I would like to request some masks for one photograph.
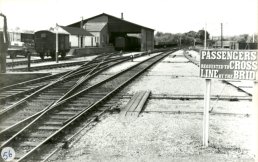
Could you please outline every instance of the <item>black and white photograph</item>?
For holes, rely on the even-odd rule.
[[[258,0],[93,0],[0,0],[0,150],[1,154],[0,162],[158,162],[256,162],[258,153]]]

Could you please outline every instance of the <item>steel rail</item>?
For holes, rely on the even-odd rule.
[[[26,81],[11,85],[0,88],[0,92],[11,89],[21,86],[26,86],[24,85],[32,84],[44,81],[45,80],[47,80],[54,79],[67,73],[68,72],[63,72],[61,73],[60,73],[52,75],[42,77]]]
[[[120,89],[135,78],[142,73],[148,68],[169,54],[171,53],[166,53],[161,55],[163,56],[159,58],[153,62],[147,65],[146,66],[145,68],[140,70],[140,71],[133,75],[133,77],[128,77],[131,79],[129,79],[119,86],[107,94],[101,99],[96,102],[91,106],[84,110],[80,113],[67,122],[67,124],[50,136],[41,143],[36,147],[30,151],[18,160],[18,161],[22,160],[26,157],[31,153],[33,152],[39,147],[46,142],[59,133],[65,128],[71,124],[72,122],[76,120],[85,113],[89,111],[94,107],[98,105],[106,99],[110,97],[110,95],[114,93]],[[56,105],[51,109],[49,109],[43,113],[35,119],[28,125],[7,141],[3,144],[2,144],[1,148],[11,142],[11,141],[25,130],[32,126],[33,124],[43,116],[52,110],[59,105],[61,105],[61,103],[65,103],[65,101],[68,101],[77,97],[80,95],[81,95],[90,89],[99,85],[101,84],[99,83],[94,86],[92,86],[87,89],[77,93],[77,94],[70,97],[69,98],[62,101]],[[146,62],[151,59],[158,57],[159,56],[156,56],[141,62],[132,67],[121,72],[117,74],[112,76],[101,83],[103,84],[112,79],[113,78],[115,78],[124,73],[124,71],[128,71],[139,65],[140,65],[140,63]]]
[[[96,63],[97,65],[97,59],[100,59],[104,56],[102,55],[97,57],[90,62],[85,63],[83,66],[71,71],[67,73],[66,73],[62,76],[50,83],[46,85],[30,95],[20,100],[12,105],[1,111],[0,112],[0,116],[6,112],[7,112],[20,105],[21,104],[23,104],[28,99],[31,97],[32,97],[44,90],[49,88],[57,84],[65,79],[72,78],[70,77],[75,77],[79,75],[83,75],[86,71],[87,73],[89,69],[95,66],[95,64],[93,65],[89,63]],[[110,58],[109,60],[105,61],[102,62],[106,64],[114,61],[120,60],[124,61],[129,59],[129,57],[120,57],[122,56],[115,58]],[[112,53],[108,55],[103,55],[108,57],[112,56]],[[101,68],[103,68],[102,66]]]
[[[82,68],[84,67],[91,63],[97,63],[96,60],[106,55],[109,56],[114,56],[118,58],[115,58],[109,59],[109,62],[116,60],[120,58],[122,59],[126,59],[130,56],[127,56],[121,57],[121,54],[117,55],[118,54],[110,53],[112,54],[107,54],[101,55],[95,58],[91,61],[86,63],[78,68],[74,70],[72,70],[68,72],[62,73],[65,75],[61,75],[58,79],[53,81],[54,84],[57,80],[60,80],[66,77],[67,76],[75,75],[79,75],[79,73],[84,73],[85,69]],[[41,89],[45,87],[43,85],[47,86],[48,82],[44,84],[32,88],[30,87],[27,88],[29,89],[19,90],[13,94],[8,94],[8,96],[0,98],[1,103],[2,102],[14,97],[24,95],[28,93],[32,93],[36,91],[37,92],[36,90],[43,90]],[[25,85],[31,83],[35,81],[36,82],[40,81],[41,79],[36,79],[36,80],[23,83],[19,83],[19,84],[8,87],[9,89],[14,88],[17,86]],[[154,53],[154,51],[153,51],[149,53],[147,53],[147,52],[135,55],[134,57],[136,58],[144,55]],[[20,102],[18,103],[14,103],[12,106],[18,105],[23,103],[24,102]],[[3,110],[3,112],[9,109],[11,107],[9,107],[5,110]],[[89,66],[94,66],[93,64]],[[42,79],[46,79],[44,78],[46,77],[42,78]],[[0,114],[1,116],[1,112],[0,110]],[[11,93],[13,93],[12,91]]]
[[[81,65],[89,61],[75,61],[71,62],[67,62],[55,64],[43,65],[36,66],[32,66],[30,67],[30,71],[44,70],[49,69],[60,68],[74,66]],[[26,67],[16,67],[18,68],[8,69],[8,70],[13,72],[14,71],[27,71],[28,68]]]
[[[23,82],[8,86],[4,87],[0,89],[0,92],[4,90],[9,90],[7,89],[15,88],[17,86],[23,86],[29,84],[35,83],[35,82],[37,83],[43,81],[47,79],[50,79],[58,77],[60,77],[56,79],[60,79],[65,77],[77,71],[83,67],[88,66],[90,64],[95,63],[97,59],[99,59],[103,55],[99,56],[90,61],[87,62],[74,70],[72,70],[65,72],[60,73],[52,75],[39,78],[38,78],[31,80]]]
[[[7,67],[15,66],[20,65],[25,65],[29,62],[27,60],[20,60],[22,61],[16,60],[18,61],[11,62],[7,62]],[[68,60],[74,58],[86,57],[98,55],[98,54],[91,54],[89,55],[79,55],[67,56],[63,59],[61,60]],[[31,63],[35,63],[50,62],[54,62],[52,58],[47,58],[43,60],[41,59],[34,59],[30,61]],[[116,52],[113,54],[116,55],[120,53]],[[99,55],[103,55],[101,54],[99,54]]]
[[[53,75],[40,78],[24,82],[16,84],[17,85],[13,85],[0,89],[0,91],[6,89],[12,88],[16,86],[22,86],[26,84],[31,84],[29,83],[37,82],[47,79],[51,77],[52,79],[52,77],[61,76],[61,77],[57,79],[59,79],[63,78],[71,74],[75,75],[75,74],[80,72],[84,70],[83,67],[88,66],[88,64],[94,63],[98,63],[97,62],[96,60],[108,54],[103,54],[105,55],[100,55],[95,58],[92,60],[87,62],[74,70],[71,70],[67,72],[63,72],[58,74]],[[111,53],[111,56],[118,56],[122,54],[119,54],[119,55],[116,53]],[[110,62],[114,60],[116,60],[119,58],[112,58],[107,62]],[[136,55],[136,57],[140,57],[141,56],[146,55],[146,53],[144,53],[140,55]],[[125,56],[123,57],[119,57],[122,59],[129,57],[130,56]]]
[[[11,127],[8,127],[0,132],[1,137],[2,136],[6,134],[11,131],[11,132],[15,132],[13,130],[18,127],[21,127],[21,125],[26,125],[23,123],[28,123],[28,121],[30,121],[40,114],[46,110],[47,109],[43,109],[43,110],[29,117],[28,117],[25,119],[15,124],[10,126]],[[110,60],[106,61],[103,60],[102,63],[105,62],[110,62],[115,60],[119,62],[113,63],[112,64],[112,65],[106,67],[108,68],[115,65],[130,59],[130,57],[123,57],[121,58],[114,58]],[[105,65],[104,67],[100,67],[102,68],[93,74],[93,75],[97,75],[96,74],[101,72],[105,70]],[[67,95],[68,94],[64,95],[61,99],[60,97],[59,101],[66,97]],[[144,53],[140,55],[144,55],[147,53]],[[93,76],[91,76],[90,77],[85,79],[89,79],[89,78]],[[78,84],[77,88],[79,86]],[[139,57],[138,55],[137,57]],[[120,60],[122,61],[119,61]]]
[[[111,67],[121,63],[125,61],[130,59],[131,58],[127,58],[125,59],[121,59],[123,60],[117,59],[117,62],[112,62],[112,64],[110,65],[99,66],[99,69],[95,70],[97,69],[95,68],[89,72],[92,75],[88,75],[88,74],[78,83],[76,83],[76,85],[72,87],[69,91],[56,101],[54,101],[51,105],[37,113],[28,117],[25,119],[15,124],[8,127],[0,132],[0,137],[4,138],[5,135],[9,133],[7,132],[14,132],[14,129],[16,129],[22,125],[26,125],[24,124],[29,122],[27,121],[31,121],[35,118],[40,114],[48,109],[52,106],[56,104],[67,97],[68,96],[74,91],[82,84],[87,80],[90,79],[98,74],[103,71]],[[95,71],[94,73],[92,72]],[[104,63],[103,61],[102,63]]]
[[[6,64],[8,68],[9,67],[21,65],[27,65],[28,61],[24,59],[25,60],[18,60],[13,62],[9,62]],[[53,59],[49,58],[43,60],[39,59],[35,59],[29,61],[32,63],[39,63],[50,62],[54,62]],[[78,56],[80,57],[76,56],[67,56],[63,59],[61,60],[66,60],[74,58],[84,57],[86,56]],[[93,55],[92,55],[90,56],[95,56]]]
[[[80,76],[91,71],[92,67],[93,66],[85,66],[90,64],[88,63],[82,68],[77,68],[80,70],[74,70],[71,72],[67,73],[63,76],[62,76],[57,79],[53,81],[48,84],[45,85],[36,91],[22,99],[8,107],[1,111],[0,112],[0,117],[6,113],[12,110],[13,110],[19,106],[24,103],[29,99],[42,92],[54,86],[63,81],[76,77]],[[120,58],[114,59],[103,62],[103,64],[109,63],[115,60],[121,60],[125,61],[127,59],[128,61],[128,57],[126,57],[122,59]]]
[[[99,68],[101,64],[104,64],[104,60],[106,60],[109,56],[105,58],[103,58],[103,60],[99,63],[91,70],[85,75],[81,77],[71,89],[59,99],[54,103],[56,103],[60,102],[62,100],[67,97],[71,94],[83,83],[90,78],[90,75],[92,76],[91,74]]]
[[[165,55],[149,65],[143,69],[139,72],[134,75],[127,80],[116,88],[110,92],[98,101],[96,102],[92,105],[77,115],[72,118],[72,119],[68,121],[66,125],[63,126],[60,130],[56,132],[51,136],[49,136],[46,140],[41,143],[41,145],[43,144],[55,136],[64,129],[70,125],[84,115],[84,114],[98,106],[107,99],[111,97],[111,95],[115,94],[118,91],[126,85],[133,80],[138,76],[144,72],[150,67],[156,63],[160,60],[167,56],[167,55],[171,53],[169,53]],[[30,153],[29,151],[29,153],[25,155],[20,159],[22,160],[26,158]],[[91,122],[96,119],[93,119],[89,122]],[[100,113],[103,114],[105,110]],[[33,151],[35,150],[31,150],[31,154]],[[35,151],[37,148],[36,146]],[[81,92],[79,93],[84,93],[82,92]],[[89,124],[88,122],[87,126]],[[69,138],[68,140],[70,140]],[[40,145],[39,146],[40,148]]]
[[[52,151],[49,155],[42,160],[40,161],[43,162],[44,162],[51,158],[51,156],[53,156],[59,149],[63,148],[67,148],[69,144],[71,145],[73,144],[70,144],[73,139],[81,132],[87,127],[94,122],[98,121],[100,117],[104,114],[109,110],[111,109],[111,107],[107,107],[109,108],[106,108],[103,110],[97,115],[85,123],[84,126],[77,131],[63,143],[60,145],[58,145],[56,149]]]
[[[17,88],[26,86],[27,85],[33,84],[41,82],[45,82],[45,84],[42,84],[42,86],[37,86],[34,88],[29,89],[27,92],[32,92],[45,85],[52,81],[50,80],[57,79],[53,81],[64,79],[62,78],[64,78],[68,76],[73,73],[74,76],[76,73],[76,72],[78,73],[84,70],[85,66],[89,66],[89,64],[93,64],[91,66],[93,67],[95,62],[96,64],[98,59],[104,56],[99,56],[90,61],[89,61],[84,64],[78,68],[74,69],[76,70],[71,70],[67,72],[64,72],[57,74],[49,76],[47,76],[31,80],[16,84],[1,88],[0,91],[1,93],[1,90],[4,94],[7,90],[8,93],[8,90]],[[0,102],[1,102],[10,98],[20,95],[24,93],[26,93],[26,88],[25,91],[22,91],[18,93],[15,93],[15,94],[0,98]],[[49,80],[49,82],[45,81],[48,80]]]
[[[74,62],[75,63],[78,65],[83,64],[85,62],[89,62],[87,61],[76,61],[72,62],[65,62],[57,64],[44,65],[34,66],[30,67],[31,72],[32,71],[37,70],[48,69],[52,68],[61,67],[74,66]],[[25,70],[26,72],[27,68],[26,66],[24,67],[22,67],[18,68],[20,67],[14,68],[9,68],[9,70],[14,71],[23,71]],[[100,57],[100,55],[104,56],[109,54],[113,54],[114,56],[114,53],[103,53],[99,55]],[[24,62],[27,63],[27,62],[28,61]],[[42,62],[37,62],[40,63]],[[66,58],[65,60],[67,60]]]

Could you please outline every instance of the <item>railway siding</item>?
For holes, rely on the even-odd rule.
[[[86,67],[76,70],[75,72],[71,71],[69,73],[65,73],[58,79],[62,82],[53,82],[45,87],[41,91],[37,91],[38,94],[28,96],[22,100],[11,106],[3,110],[0,115],[6,115],[1,118],[1,124],[6,126],[0,129],[2,130],[0,133],[2,136],[6,134],[10,135],[9,131],[14,131],[13,129],[25,124],[27,121],[31,121],[37,116],[45,110],[44,107],[48,106],[52,106],[51,104],[55,103],[67,97],[72,93],[72,88],[70,87],[77,88],[73,85],[80,83],[82,83],[91,77],[92,77],[103,70],[102,65],[95,68],[100,68],[100,71],[96,71],[92,66],[96,63],[94,61],[93,64],[88,64],[83,65]],[[101,63],[104,63],[106,67],[110,67],[115,65],[124,61],[129,58],[123,57],[119,58],[108,60],[107,61],[101,60]],[[83,81],[80,75],[88,72],[92,73],[94,69],[96,72],[90,75],[85,75],[87,76]],[[65,83],[61,78],[69,77],[70,73],[70,80],[66,79]],[[57,83],[60,85],[57,85],[53,88],[49,90],[49,87]],[[15,124],[14,120],[17,121],[25,121],[21,122]],[[79,74],[79,78],[74,76],[78,75]],[[80,78],[80,82],[76,80]],[[84,73],[81,74],[80,70]],[[92,69],[89,72],[89,68]],[[69,90],[69,93],[66,92]],[[36,108],[33,107],[36,106]]]
[[[38,117],[38,120],[34,120],[38,123],[36,124],[31,124],[25,128],[26,130],[30,128],[34,130],[28,132],[35,132],[39,131],[40,132],[44,130],[47,131],[54,133],[51,137],[47,137],[46,141],[41,141],[44,143],[53,137],[58,133],[60,132],[59,128],[65,128],[65,126],[69,126],[70,123],[75,120],[78,115],[77,112],[68,112],[61,109],[60,105],[66,101],[62,101],[61,103],[56,105],[55,107],[59,107],[59,109],[53,109],[54,107],[50,108],[50,110],[44,113]],[[103,94],[98,96],[92,96],[95,98],[89,98],[91,97],[87,96],[87,100],[82,100],[86,105],[90,106],[90,108],[93,107],[92,104],[95,105],[99,104],[100,102],[95,103],[98,99],[103,98],[104,100],[107,96],[107,93],[110,94],[114,93],[118,88],[114,90],[114,85],[118,85],[122,86],[124,81],[129,82],[128,78],[130,78],[133,76],[137,76],[130,70],[126,70],[121,72],[117,75],[121,78],[114,78],[117,76],[115,75],[111,77],[105,81],[107,83],[100,83],[95,86],[96,87],[101,89],[101,93],[98,89],[94,90],[94,86],[88,90],[83,90],[89,93],[97,93]],[[27,142],[31,139],[25,139],[18,145],[16,144],[19,144],[15,142],[11,144],[14,147],[19,147],[16,149],[20,154],[24,154],[24,150],[26,150],[30,152],[34,152],[40,145],[38,145],[42,142],[37,142],[37,147],[34,146],[35,145]],[[153,64],[153,61],[161,58],[165,56],[166,53],[160,56],[156,56],[151,58],[143,63],[139,64],[137,64],[130,69],[132,69],[136,68],[137,75],[140,75],[139,70],[142,71],[143,67],[147,67]],[[60,126],[50,126],[45,123],[47,118],[51,121],[54,120],[62,120],[60,124]],[[0,147],[5,146],[8,141],[9,144],[11,140],[16,140],[18,139],[13,137]],[[84,111],[82,107],[80,107],[81,110],[80,114],[89,110],[85,109]],[[24,157],[16,157],[22,159],[27,157],[27,155],[22,156]],[[73,99],[76,98],[72,96],[71,98],[68,98],[68,101],[70,101],[72,97]],[[43,120],[43,114],[47,114],[47,116],[45,115]],[[24,131],[20,131],[22,132],[18,134],[23,134]],[[77,95],[80,95],[84,92],[81,92]],[[23,146],[23,149],[19,148]],[[35,147],[36,148],[31,148],[31,147]],[[123,83],[122,85],[119,84]],[[62,118],[58,118],[61,117],[62,115]]]

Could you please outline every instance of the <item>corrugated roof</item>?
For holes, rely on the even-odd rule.
[[[71,27],[59,26],[62,28],[66,31],[72,35],[78,35],[89,36],[93,36],[91,33],[86,30],[82,28]]]
[[[86,23],[86,28],[87,30],[92,32],[95,31],[100,31],[105,27],[107,23]]]
[[[138,24],[133,23],[125,20],[111,15],[104,13],[100,15],[105,15],[109,17],[111,17],[115,19],[129,23],[133,25],[147,29],[152,30],[154,31],[155,30],[144,26],[142,26]]]

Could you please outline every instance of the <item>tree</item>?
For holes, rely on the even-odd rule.
[[[189,37],[196,38],[197,36],[197,32],[193,31],[188,31],[190,32],[184,33]]]
[[[155,35],[155,42],[159,42],[171,44],[180,44],[181,41],[181,45],[193,45],[195,41],[196,45],[197,44],[203,43],[204,39],[204,30],[199,30],[198,32],[192,31],[191,31],[184,33],[178,33],[174,34],[170,33],[163,33],[158,31]],[[207,31],[206,34],[207,39],[208,41],[210,35]]]
[[[155,37],[159,37],[163,35],[163,33],[158,31],[155,35]]]
[[[177,39],[175,34],[167,33],[157,32],[155,35],[155,41],[158,42],[163,42],[172,43],[176,43],[177,42],[176,38]]]
[[[197,38],[200,38],[203,42],[205,38],[205,30],[201,29],[203,30],[199,30],[197,33]],[[207,41],[209,39],[209,35],[210,35],[206,30],[206,37]]]
[[[242,43],[246,43],[247,41],[249,36],[247,35],[249,34],[244,34],[240,35],[234,36],[228,40],[231,40]]]
[[[244,34],[240,35],[245,42],[247,42],[249,35],[247,34]]]

